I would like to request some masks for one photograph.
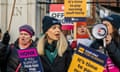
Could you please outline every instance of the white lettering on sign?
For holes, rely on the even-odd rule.
[[[58,19],[63,19],[64,17],[64,13],[62,12],[52,12],[51,11],[50,16],[54,17]]]

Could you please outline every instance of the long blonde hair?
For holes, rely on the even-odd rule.
[[[57,43],[57,48],[56,46],[58,53],[59,56],[63,56],[63,54],[66,50],[68,46],[67,40],[66,39],[63,33],[61,31],[60,38]],[[37,50],[39,55],[44,55],[44,51],[45,39],[46,35],[43,35],[39,40],[37,46]]]

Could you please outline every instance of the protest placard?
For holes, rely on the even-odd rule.
[[[72,61],[68,70],[68,72],[103,72],[105,64],[106,64],[107,56],[99,52],[98,52],[95,50],[91,48],[89,48],[81,44],[79,44],[75,53],[73,56]]]
[[[23,68],[28,72],[43,72],[43,70],[40,58],[38,55],[36,48],[30,48],[26,49],[18,50],[18,55],[20,59],[20,61],[22,65]]]

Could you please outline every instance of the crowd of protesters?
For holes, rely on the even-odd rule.
[[[10,35],[8,31],[5,32],[0,42],[0,72],[26,72],[26,69],[22,66],[18,56],[18,50],[23,49],[36,48],[39,56],[40,57],[44,72],[67,72],[68,69],[70,65],[71,59],[72,61],[72,56],[74,49],[72,49],[72,46],[75,45],[74,48],[76,48],[77,47],[77,44],[71,43],[71,46],[69,43],[62,32],[61,27],[62,26],[60,22],[56,19],[52,17],[48,16],[44,16],[43,20],[42,21],[42,27],[43,33],[42,35],[36,43],[32,38],[35,34],[35,33],[34,29],[30,26],[31,25],[25,24],[19,27],[19,35],[15,42],[11,44],[9,44],[10,39]],[[103,48],[105,49],[105,53],[112,61],[115,66],[120,70],[120,57],[119,59],[120,53],[120,44],[119,46],[120,40],[120,36],[119,32],[120,26],[120,16],[114,14],[110,14],[112,15],[105,17],[102,19],[102,23],[105,24],[108,30],[108,33],[106,37],[105,36],[106,47],[103,46],[103,40],[100,40],[94,39],[91,45],[89,45],[90,47],[95,49],[97,50],[101,50],[101,48]],[[0,36],[1,38],[1,34]]]

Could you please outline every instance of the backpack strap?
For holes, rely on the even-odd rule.
[[[15,71],[15,72],[19,72],[20,66],[21,68],[21,64],[20,62]]]

